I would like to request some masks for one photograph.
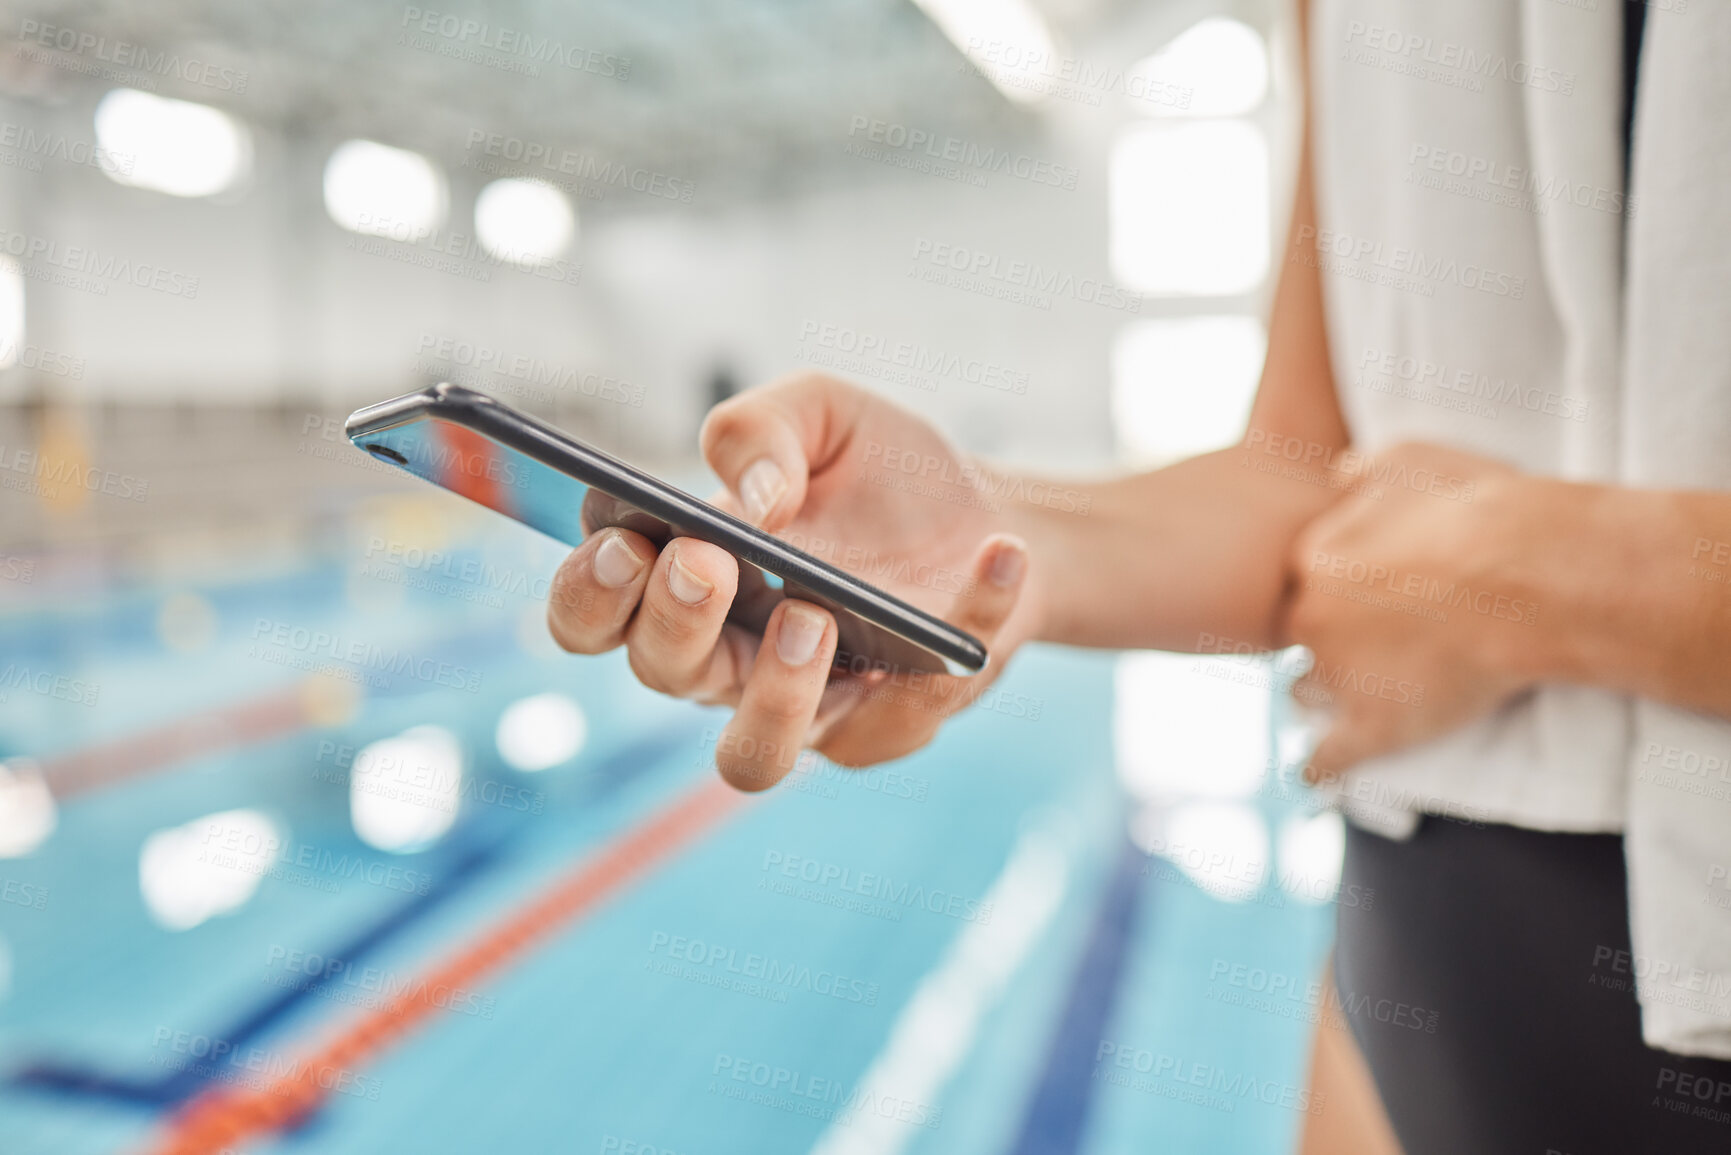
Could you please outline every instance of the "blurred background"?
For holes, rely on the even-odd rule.
[[[694,445],[706,409],[739,389],[808,367],[834,373],[927,414],[968,451],[1081,478],[1161,464],[1237,440],[1257,378],[1297,144],[1296,35],[1285,0],[881,0],[394,3],[101,1],[4,5],[0,47],[0,1145],[5,1152],[539,1150],[657,1153],[1290,1152],[1323,1106],[1306,1088],[1311,1036],[1335,1014],[1320,978],[1337,895],[1341,830],[1294,782],[1277,672],[1261,659],[1033,650],[926,752],[860,775],[812,760],[781,790],[744,802],[714,791],[709,753],[724,717],[642,691],[619,659],[560,655],[544,635],[545,592],[562,547],[364,458],[340,434],[350,410],[443,379],[486,391],[702,493],[712,485]]]

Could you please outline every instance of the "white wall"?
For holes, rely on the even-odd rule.
[[[747,385],[790,370],[814,347],[800,342],[805,323],[831,324],[1004,367],[1028,379],[1024,397],[945,377],[936,392],[866,381],[937,418],[964,443],[1021,460],[1098,463],[1109,450],[1106,375],[1110,335],[1127,315],[1057,296],[1044,311],[909,278],[917,239],[968,246],[1008,261],[1029,261],[1078,279],[1106,275],[1104,145],[1082,133],[1029,150],[1081,171],[1073,192],[992,174],[985,189],[895,170],[841,153],[813,182],[825,190],[748,204],[708,205],[700,187],[692,205],[667,208],[644,203],[580,202],[579,285],[555,284],[496,265],[487,284],[354,251],[355,239],[324,216],[319,188],[325,151],[259,132],[251,186],[218,200],[183,200],[117,185],[93,169],[45,159],[40,173],[0,165],[0,228],[121,260],[152,263],[200,280],[196,300],[114,282],[103,295],[34,279],[27,281],[30,342],[83,358],[83,379],[49,378],[20,367],[0,372],[0,401],[46,386],[67,397],[148,401],[315,401],[336,411],[418,385],[417,356],[427,336],[468,340],[641,386],[643,406],[601,405],[599,421],[618,445],[661,456],[689,448],[714,366],[724,363]],[[5,119],[89,142],[92,108],[75,102],[54,110],[0,102]],[[452,176],[451,231],[465,234],[478,182],[459,169]]]

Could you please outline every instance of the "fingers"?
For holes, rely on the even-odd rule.
[[[556,573],[550,591],[548,607],[549,630],[556,642],[569,652],[599,654],[620,645],[656,559],[656,549],[644,536],[628,530],[610,529],[589,538],[566,558]]]
[[[822,467],[846,441],[862,405],[860,392],[819,375],[804,375],[732,398],[712,409],[699,436],[705,458],[737,500],[746,520],[772,531],[784,527],[804,504],[808,476]]]
[[[815,605],[792,598],[783,600],[772,615],[736,711],[717,745],[716,764],[724,780],[739,790],[759,791],[775,784],[794,767],[823,697],[838,637],[833,617]]]
[[[1428,442],[1407,441],[1391,446],[1381,457],[1390,460],[1397,460],[1453,472],[1464,478],[1479,476],[1505,476],[1517,472],[1514,467],[1498,459],[1486,457],[1448,446]]]
[[[1303,766],[1302,777],[1306,783],[1314,786],[1329,782],[1366,760],[1401,744],[1394,739],[1397,731],[1386,712],[1388,705],[1380,700],[1364,701],[1352,695],[1338,696],[1330,692],[1314,672],[1298,680],[1293,687],[1294,711],[1321,737]]]
[[[986,669],[971,677],[928,675],[900,679],[895,674],[874,684],[869,681],[851,687],[863,699],[858,707],[837,719],[821,745],[822,752],[842,765],[865,766],[909,753],[928,743],[946,718],[975,700],[999,673],[1007,655],[993,652]],[[976,553],[969,590],[960,594],[944,619],[980,639],[990,651],[1017,606],[1027,578],[1028,550],[1022,539],[1006,533],[989,536]]]
[[[664,693],[710,701],[719,700],[734,682],[734,654],[731,647],[719,645],[723,625],[739,583],[739,566],[732,556],[717,546],[691,538],[674,538],[661,552],[643,588],[640,609],[625,631],[631,668],[646,686]]]

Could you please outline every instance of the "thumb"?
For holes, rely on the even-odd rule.
[[[846,442],[861,412],[863,395],[851,387],[818,375],[801,375],[741,394],[713,408],[708,415],[699,434],[704,457],[737,500],[746,520],[772,532],[791,521],[804,504],[809,476],[827,464]]]

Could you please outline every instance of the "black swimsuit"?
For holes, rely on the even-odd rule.
[[[1646,969],[1631,951],[1622,840],[1618,835],[1560,834],[1426,818],[1411,841],[1395,842],[1349,827],[1342,891],[1375,896],[1371,903],[1339,908],[1335,971],[1343,1006],[1407,1155],[1726,1155],[1731,1152],[1731,1062],[1691,1059],[1648,1048],[1642,1043],[1634,971]]]

